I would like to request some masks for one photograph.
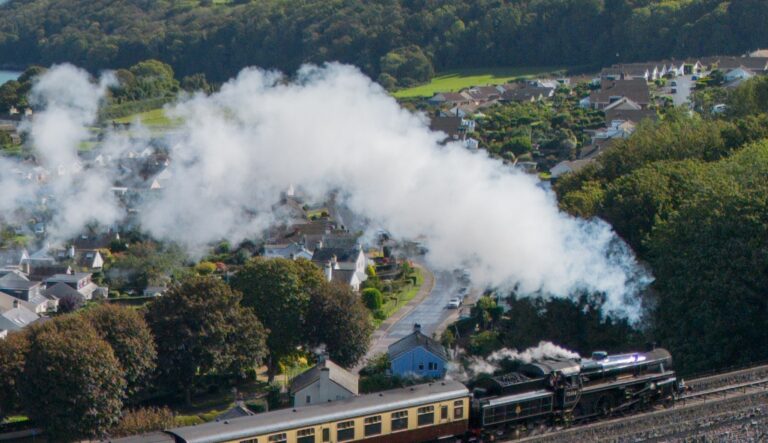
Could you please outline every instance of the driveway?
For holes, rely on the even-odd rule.
[[[680,106],[689,104],[691,94],[695,81],[692,80],[692,75],[685,75],[669,80],[667,86],[675,106]],[[676,93],[672,95],[671,91],[672,87],[676,89]],[[676,82],[676,86],[671,86],[672,81]]]

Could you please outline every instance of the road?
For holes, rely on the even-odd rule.
[[[450,300],[455,296],[459,287],[459,283],[451,272],[440,271],[432,274],[434,280],[429,291],[430,280],[425,277],[425,289],[429,293],[417,295],[415,299],[392,317],[394,321],[387,321],[374,333],[372,345],[366,357],[367,358],[386,351],[389,345],[404,337],[413,331],[413,326],[416,322],[421,325],[421,329],[424,334],[430,336],[434,333],[441,333],[448,323],[458,317],[459,310],[445,308]]]
[[[671,86],[672,81],[676,82],[676,86],[674,86],[677,92],[674,94],[670,94],[673,100],[674,106],[681,106],[689,103],[690,97],[695,81],[692,80],[692,75],[684,75],[668,81],[667,88],[670,92],[673,87]]]

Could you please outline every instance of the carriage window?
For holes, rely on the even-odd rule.
[[[309,428],[297,431],[297,443],[315,443],[315,428]]]
[[[408,425],[408,411],[398,411],[391,414],[392,419],[391,426],[392,431],[407,429]]]
[[[354,421],[348,421],[346,422],[342,422],[337,424],[337,440],[338,442],[353,440],[355,431],[354,425]]]
[[[287,434],[285,433],[279,433],[281,434],[276,434],[268,437],[268,442],[273,443],[287,443]]]
[[[258,439],[248,439],[246,440],[241,440],[240,443],[258,443]]]
[[[463,413],[464,405],[463,401],[461,400],[457,400],[459,401],[454,401],[454,419],[462,419],[464,415]]]
[[[326,442],[330,442],[330,429],[326,428],[323,429],[322,438],[324,443]]]
[[[434,424],[434,406],[426,406],[418,409],[418,425],[421,426]]]
[[[365,436],[371,436],[381,434],[381,416],[375,416],[371,417],[365,418],[364,422],[365,426]]]

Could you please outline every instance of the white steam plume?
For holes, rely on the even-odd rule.
[[[571,359],[580,358],[579,354],[559,346],[547,341],[542,341],[535,347],[529,348],[521,352],[513,349],[504,348],[491,354],[486,358],[474,357],[470,358],[468,369],[470,373],[476,375],[482,373],[486,373],[491,374],[499,368],[499,363],[504,360],[517,361],[525,364],[546,359]]]
[[[603,292],[607,295],[606,309],[634,318],[638,317],[637,289],[648,281],[630,252],[603,221],[582,221],[559,212],[552,195],[538,187],[535,178],[515,171],[482,153],[470,153],[458,144],[438,145],[442,135],[430,132],[425,118],[402,109],[383,89],[352,67],[332,63],[324,67],[303,67],[292,82],[275,73],[248,68],[212,96],[197,95],[174,106],[171,114],[184,120],[182,129],[170,136],[173,176],[158,197],[140,208],[142,226],[152,234],[201,250],[210,242],[226,237],[235,242],[259,234],[276,221],[271,207],[291,184],[320,201],[331,192],[356,214],[402,238],[422,237],[429,250],[427,260],[436,269],[469,268],[475,283],[511,287],[516,284],[520,293],[540,292],[565,297],[582,290]],[[36,118],[30,130],[38,150],[50,165],[71,160],[76,145],[86,135],[81,129],[92,121],[103,89],[71,77],[60,83],[44,77],[36,93],[45,98],[51,118]],[[59,198],[83,198],[91,205],[104,204],[102,220],[113,219],[113,201],[82,186],[69,195],[59,189]],[[87,93],[52,98],[78,84]],[[59,75],[88,78],[83,72],[68,68]],[[67,214],[68,227],[79,224],[75,214]],[[104,180],[99,174],[86,172],[90,180]],[[66,201],[60,201],[60,210],[67,210]]]

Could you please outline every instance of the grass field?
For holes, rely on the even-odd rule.
[[[159,108],[153,110],[114,119],[115,122],[122,123],[131,123],[138,119],[142,124],[148,127],[165,127],[178,125],[180,122],[170,119],[165,113],[163,108]]]
[[[564,69],[561,67],[523,67],[519,68],[498,68],[457,70],[438,74],[430,83],[400,90],[393,93],[393,97],[400,98],[430,97],[437,92],[454,92],[467,87],[506,83],[511,80],[555,72]]]

